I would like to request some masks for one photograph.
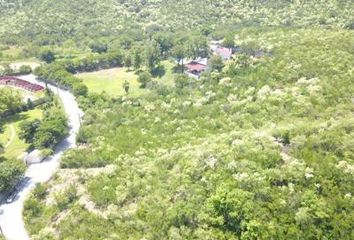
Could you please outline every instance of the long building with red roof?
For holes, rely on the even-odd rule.
[[[0,85],[14,86],[17,87],[27,90],[27,91],[36,92],[40,91],[44,89],[44,87],[37,84],[31,83],[22,79],[16,77],[10,76],[2,76],[4,77],[0,77]]]

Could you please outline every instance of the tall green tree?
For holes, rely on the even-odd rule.
[[[39,55],[40,60],[41,60],[47,63],[51,63],[55,61],[55,56],[54,52],[49,49],[45,49],[41,51]]]
[[[146,47],[145,52],[145,63],[146,65],[149,69],[151,71],[160,63],[161,59],[160,52],[161,52],[156,42],[153,41]]]
[[[181,44],[180,44],[173,46],[171,53],[172,51],[172,55],[176,60],[179,66],[180,65],[181,67],[181,73],[184,73],[184,60],[186,57],[187,53],[185,45]]]
[[[234,48],[235,46],[235,35],[233,34],[227,34],[224,39],[222,45],[227,48]]]
[[[125,67],[129,68],[127,69],[129,70],[132,65],[132,58],[129,53],[127,54],[126,55],[124,59],[124,63]]]
[[[139,69],[141,66],[143,62],[143,60],[141,54],[141,50],[138,48],[136,48],[132,50],[132,63],[135,70]]]

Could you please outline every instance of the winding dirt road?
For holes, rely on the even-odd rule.
[[[14,195],[14,199],[10,199],[5,203],[1,203],[0,208],[0,226],[6,239],[11,240],[27,240],[29,237],[25,229],[22,213],[24,201],[33,188],[35,187],[36,183],[48,182],[59,166],[59,161],[62,155],[67,149],[74,148],[76,145],[75,141],[80,125],[81,118],[83,114],[79,107],[73,95],[68,91],[63,90],[51,85],[47,86],[56,94],[58,94],[64,106],[68,119],[68,124],[70,128],[70,132],[67,138],[62,141],[57,147],[54,154],[45,161],[39,164],[30,165],[27,170],[24,178]],[[37,81],[34,75],[19,76],[25,80],[45,86],[42,82]]]

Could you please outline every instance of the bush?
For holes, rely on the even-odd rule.
[[[140,87],[142,88],[146,88],[149,82],[151,82],[152,78],[151,74],[148,72],[143,72],[139,75],[138,80],[139,84],[140,82]]]
[[[1,162],[0,165],[0,192],[2,192],[10,190],[22,177],[25,171],[25,165],[23,162],[16,160],[6,160],[8,161]]]
[[[39,55],[39,59],[47,63],[51,63],[55,61],[55,55],[52,51],[48,49],[45,49],[41,51]]]
[[[30,74],[32,72],[32,68],[30,66],[26,65],[22,65],[19,69],[19,74],[21,75]]]
[[[175,76],[175,84],[176,88],[182,89],[188,87],[191,81],[191,80],[187,75],[183,74],[178,74],[180,75]]]

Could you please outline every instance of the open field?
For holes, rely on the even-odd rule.
[[[22,121],[27,120],[42,119],[42,111],[38,109],[34,109],[29,111],[18,114],[9,118],[5,120],[5,123],[3,127],[4,132],[0,134],[0,141],[5,147],[5,151],[3,155],[5,158],[12,159],[16,159],[22,157],[23,153],[25,152],[29,145],[23,141],[19,139],[18,135],[19,129],[19,125]]]
[[[105,92],[112,96],[118,96],[125,95],[125,92],[122,86],[126,79],[130,84],[130,88],[129,95],[134,96],[138,96],[144,93],[145,90],[140,88],[137,80],[138,76],[134,71],[128,71],[128,69],[124,67],[125,68],[115,68],[97,71],[93,72],[83,73],[77,74],[77,77],[82,78],[84,82],[88,88],[90,92],[100,93]],[[159,74],[153,79],[163,84],[173,86],[173,70],[174,64],[169,61],[163,61],[161,65],[162,67]]]
[[[87,73],[82,73],[77,75],[77,77],[81,78],[87,86],[90,92],[100,93],[104,91],[105,92],[112,96],[117,96],[126,94],[122,86],[126,79],[130,84],[130,95],[136,96],[142,94],[143,90],[139,88],[139,84],[137,81],[138,76],[132,71],[127,71],[127,68],[113,68],[111,69],[103,70]]]

